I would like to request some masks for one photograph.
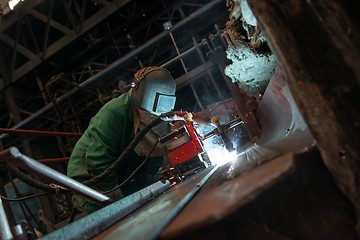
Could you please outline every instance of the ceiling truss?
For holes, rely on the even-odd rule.
[[[99,107],[99,96],[111,95],[112,90],[116,89],[118,80],[129,81],[140,67],[154,65],[163,65],[197,45],[212,32],[216,32],[214,25],[220,22],[224,24],[227,16],[224,1],[189,0],[167,1],[162,0],[150,1],[89,0],[26,1],[15,11],[1,19],[0,30],[0,61],[7,64],[0,66],[2,95],[0,99],[1,125],[7,128],[19,128],[47,130],[52,129],[63,131],[80,131],[84,129],[78,123],[83,121],[83,115],[93,115]],[[191,60],[186,60],[186,64],[180,61],[168,66],[176,78],[195,68],[205,60],[200,58],[195,65]],[[197,47],[197,57],[202,55],[201,51],[208,51],[212,48]],[[163,27],[165,22],[172,23],[173,29],[167,30]],[[222,15],[210,12],[220,8]],[[201,100],[197,99],[198,105],[202,105]],[[195,87],[191,88],[196,97]],[[213,77],[208,75],[211,84]],[[76,95],[75,99],[70,98]]]

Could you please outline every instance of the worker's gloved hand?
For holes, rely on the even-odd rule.
[[[182,111],[177,111],[172,115],[164,117],[161,117],[161,120],[169,122],[176,121],[185,121],[183,116],[188,112]]]
[[[210,114],[211,110],[205,110],[200,113],[190,113],[191,115],[190,116],[192,120],[195,124],[203,125],[211,123],[210,122]],[[186,111],[175,111],[173,115],[164,117],[161,117],[161,120],[166,121],[173,121],[171,122],[178,121],[186,121],[184,118],[184,116],[190,114]]]
[[[172,122],[170,125],[171,127],[171,131],[175,131],[179,129],[183,126],[184,126],[186,122],[184,121],[174,121],[176,122]]]
[[[196,124],[203,125],[210,124],[210,117],[202,113],[192,113],[193,117],[193,122]]]

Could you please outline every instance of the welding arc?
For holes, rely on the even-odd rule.
[[[138,133],[127,147],[119,157],[106,169],[101,173],[99,175],[95,176],[92,178],[83,182],[84,185],[91,186],[97,183],[105,177],[107,176],[117,169],[121,162],[128,157],[131,152],[136,146],[151,129],[156,126],[162,122],[162,118],[170,117],[176,115],[182,116],[182,115],[186,114],[186,112],[182,112],[176,111],[177,112],[172,112],[164,113],[159,116],[153,120],[147,125]]]

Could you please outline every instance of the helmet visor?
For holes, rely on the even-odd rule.
[[[172,111],[174,108],[176,100],[176,97],[172,95],[168,95],[160,93],[157,92],[156,95],[152,111],[159,114]]]

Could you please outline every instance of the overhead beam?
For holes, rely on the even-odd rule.
[[[65,34],[69,35],[73,34],[73,31],[65,26],[59,23],[53,19],[51,19],[50,24],[50,26],[59,31]],[[41,13],[33,9],[29,11],[29,14],[35,17],[41,21],[45,23],[47,23],[48,19],[48,17]]]
[[[60,103],[72,97],[76,94],[81,91],[81,89],[93,84],[109,76],[116,70],[125,65],[131,61],[135,59],[145,51],[153,47],[158,44],[162,41],[169,36],[168,31],[164,31],[150,40],[140,47],[139,47],[134,50],[110,65],[102,71],[89,78],[78,86],[67,92],[67,93],[56,99],[56,103]],[[168,30],[173,32],[181,30],[200,17],[204,16],[207,12],[218,7],[223,4],[223,0],[214,0],[195,12],[185,19],[174,25],[174,27]],[[54,107],[54,103],[50,103],[42,108],[37,112],[25,119],[20,123],[12,127],[15,129],[19,129],[27,125],[50,111]],[[4,139],[7,135],[5,134],[0,135],[0,140]]]
[[[30,8],[36,6],[35,3],[31,5],[27,5],[25,12],[30,14],[36,17],[45,23],[66,34],[53,43],[42,51],[42,61],[47,59],[54,54],[80,36],[89,30],[130,1],[131,0],[116,0],[107,4],[101,9],[96,13],[81,23],[82,25],[80,31],[71,30],[52,20],[33,9]],[[37,66],[42,62],[39,60],[39,56],[34,54],[28,49],[18,43],[16,43],[18,51],[29,59],[28,61],[14,70],[11,81],[15,82]],[[11,46],[15,46],[15,41],[3,33],[6,29],[16,22],[15,16],[0,25],[0,39],[7,43],[7,44]]]

